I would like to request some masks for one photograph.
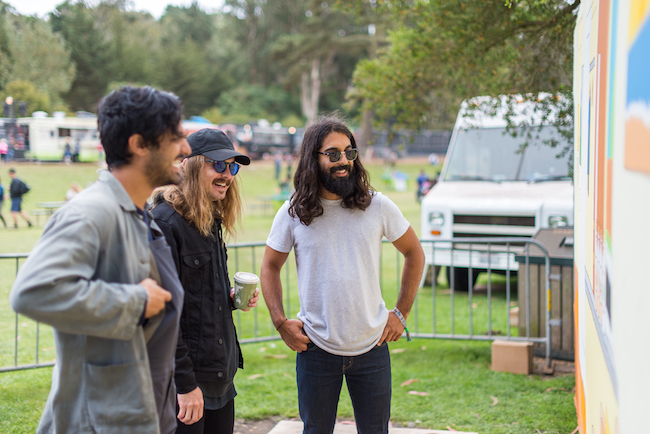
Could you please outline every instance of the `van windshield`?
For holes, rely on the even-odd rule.
[[[567,142],[557,131],[555,126],[543,126],[538,132],[536,128],[525,150],[521,153],[520,148],[526,137],[513,137],[503,128],[488,128],[459,130],[451,153],[444,178],[446,180],[483,180],[499,182],[504,181],[524,181],[535,182],[568,179],[568,164],[569,154],[561,158],[556,158],[557,154],[564,148]],[[558,146],[553,148],[546,143],[549,139],[554,139],[558,142]]]

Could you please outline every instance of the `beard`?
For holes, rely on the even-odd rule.
[[[345,165],[343,166],[335,166],[330,168],[329,170],[322,167],[319,170],[319,179],[325,189],[330,192],[342,198],[346,198],[354,193],[356,188],[356,180],[353,176],[354,173],[351,165]],[[349,174],[345,177],[338,177],[334,175],[336,171],[343,167],[347,168]]]
[[[179,175],[173,171],[173,167],[170,167],[170,163],[161,151],[155,150],[150,154],[151,156],[145,165],[145,174],[151,186],[156,187],[171,184],[179,184],[181,180]]]

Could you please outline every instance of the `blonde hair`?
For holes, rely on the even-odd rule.
[[[181,184],[159,188],[154,193],[154,197],[162,192],[164,200],[170,204],[184,219],[193,224],[202,236],[213,236],[213,230],[216,219],[220,219],[225,233],[232,238],[236,237],[237,228],[241,222],[243,204],[239,192],[239,178],[234,176],[223,200],[214,201],[207,188],[202,175],[203,171],[204,155],[198,155],[189,158],[181,168]]]

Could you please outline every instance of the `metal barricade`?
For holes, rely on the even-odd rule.
[[[39,323],[30,321],[33,325],[34,330],[29,330],[30,334],[34,333],[35,345],[32,363],[19,364],[19,343],[22,341],[21,328],[28,329],[30,324],[22,325],[19,321],[19,315],[11,310],[8,297],[3,302],[0,308],[0,317],[3,321],[0,324],[0,332],[4,338],[0,345],[3,361],[0,365],[0,372],[26,369],[49,366],[53,366],[55,361],[40,362],[41,338],[41,328]],[[20,264],[21,259],[25,259],[29,253],[15,253],[13,254],[0,254],[0,261],[3,267],[2,272],[3,276],[10,272],[12,266],[11,262],[15,262],[15,270],[12,274],[17,274]],[[13,348],[13,365],[9,366],[4,359],[5,355],[9,354],[5,349],[12,346]],[[11,323],[13,323],[13,345],[3,336],[10,336],[10,331]]]
[[[546,247],[536,240],[522,237],[464,237],[438,240],[420,240],[427,255],[427,268],[431,274],[433,311],[433,324],[431,333],[419,333],[417,320],[414,336],[425,338],[488,340],[502,339],[545,344],[546,366],[551,367],[551,326],[555,323],[551,319],[550,257]],[[492,274],[496,271],[492,263],[500,263],[501,272],[506,275],[506,306],[509,310],[512,297],[510,279],[512,271],[517,271],[519,266],[514,259],[515,254],[525,256],[525,286],[526,332],[525,336],[513,336],[510,315],[506,314],[507,332],[505,336],[494,334],[492,326]],[[544,337],[531,337],[530,309],[529,248],[532,244],[538,247],[544,256],[545,264],[544,288],[546,293],[545,320],[546,333]],[[444,265],[450,268],[450,288],[451,322],[450,333],[438,333],[436,318],[436,266]],[[479,335],[474,333],[473,303],[474,293],[474,273],[484,271],[488,273],[487,286],[487,334]],[[469,312],[469,333],[465,334],[454,333],[455,295],[460,292],[465,293],[465,288],[468,296]],[[467,268],[468,276],[468,285],[459,292],[454,281],[456,274],[454,270],[459,267],[459,263],[454,264],[454,260],[464,259],[462,268]],[[419,308],[419,297],[416,298],[413,309],[417,315]]]
[[[450,273],[451,278],[449,294],[450,314],[450,323],[447,334],[436,315],[439,310],[436,283],[436,266],[431,266],[432,281],[430,307],[425,307],[423,299],[430,297],[423,288],[419,288],[409,319],[409,326],[414,337],[426,338],[483,340],[506,339],[546,344],[546,364],[550,366],[550,343],[551,337],[549,268],[549,257],[545,247],[538,242],[528,238],[455,238],[445,240],[421,241],[424,249],[429,249],[432,258],[437,258],[437,252],[449,252],[451,261],[447,266],[454,270],[454,254],[469,254],[470,262],[468,281],[472,283],[472,273],[486,269],[488,276],[486,304],[487,330],[482,334],[478,334],[473,305],[484,300],[474,293],[472,285],[468,287],[467,295],[469,310],[468,323],[461,326],[467,329],[466,333],[456,331],[456,298],[463,296],[463,292],[456,290],[453,280],[454,272]],[[496,333],[493,327],[493,313],[491,275],[494,271],[490,263],[494,248],[499,245],[497,254],[506,255],[527,254],[527,247],[515,249],[515,244],[536,245],[544,253],[546,262],[545,280],[547,296],[545,337],[532,337],[529,332],[524,336],[515,336],[511,329],[509,310],[511,300],[510,267],[506,271],[506,313],[507,332],[505,336]],[[13,365],[7,360],[0,361],[0,372],[47,366],[52,366],[55,361],[49,360],[43,362],[39,356],[43,330],[47,330],[47,342],[51,340],[51,328],[26,319],[21,323],[18,315],[11,310],[7,297],[0,308],[0,327],[6,329],[14,326],[12,343],[0,342],[0,348],[7,348],[13,343]],[[273,326],[265,304],[260,296],[258,307],[250,312],[237,311],[234,318],[241,344],[281,339]],[[384,239],[383,245],[387,250],[382,253],[380,264],[380,285],[387,306],[391,306],[396,302],[401,282],[401,269],[403,265],[403,256]],[[230,277],[237,271],[248,271],[259,275],[265,246],[264,242],[228,244],[228,264]],[[285,315],[289,318],[296,315],[299,304],[294,260],[292,252],[284,265],[282,276]],[[22,331],[32,327],[28,333],[35,335],[34,357],[26,361],[28,351],[20,346]],[[14,254],[0,254],[0,265],[6,261],[15,261],[15,275],[20,265],[20,260],[26,258],[28,253]],[[470,265],[476,252],[488,258],[487,267]],[[527,331],[530,331],[530,307],[529,302],[530,286],[527,280],[526,287]],[[423,321],[428,315],[432,319],[425,327]],[[0,335],[5,342],[8,335]],[[389,258],[394,255],[394,261]]]

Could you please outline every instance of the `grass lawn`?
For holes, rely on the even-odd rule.
[[[391,345],[391,351],[403,350],[392,355],[393,373],[392,421],[396,424],[414,422],[420,427],[489,433],[572,432],[577,423],[573,401],[574,376],[550,378],[491,372],[490,367],[490,342],[415,339],[408,343],[403,339]],[[271,416],[294,417],[298,415],[295,379],[295,355],[280,341],[244,344],[245,369],[236,377],[238,418],[259,419]],[[455,334],[469,333],[469,312],[472,312],[473,333],[486,333],[488,318],[486,293],[476,293],[470,305],[467,294],[454,293],[453,297],[441,277],[434,298],[430,286],[420,290],[408,325],[412,332],[431,333],[434,328],[439,333],[449,333],[452,327],[451,318],[453,312]],[[49,390],[51,367],[0,374],[0,433],[23,433],[34,432]],[[255,162],[240,171],[245,201],[248,207],[238,238],[229,243],[265,242],[274,214],[261,199],[277,193],[272,162]],[[33,210],[38,202],[63,200],[65,193],[74,180],[84,187],[96,179],[97,165],[15,164],[18,175],[33,188],[25,198],[24,209]],[[415,200],[415,177],[423,167],[432,177],[435,171],[424,160],[400,161],[397,168],[410,176],[409,190],[404,192],[388,191],[380,179],[384,169],[381,163],[367,164],[374,188],[387,194],[400,208],[418,235],[420,231],[419,205]],[[16,270],[15,260],[0,260],[0,367],[13,365],[15,316],[8,305],[8,296]],[[39,238],[45,219],[41,217],[39,227],[29,228],[21,221],[19,230],[0,230],[0,253],[29,252]],[[265,306],[262,301],[254,312],[235,314],[235,321],[241,339],[270,335],[274,332]],[[386,243],[382,260],[382,287],[387,305],[392,306],[396,300],[398,276],[402,265],[392,246]],[[259,272],[264,247],[229,249],[229,269]],[[20,337],[18,363],[34,363],[36,334],[34,322],[20,315],[18,322]],[[299,308],[293,258],[289,258],[287,272],[283,275],[285,290],[285,310],[294,317]],[[505,333],[507,308],[504,291],[495,290],[490,301],[492,308],[492,329]],[[39,361],[53,360],[55,350],[48,327],[40,326]],[[339,417],[353,418],[350,401],[344,390],[339,408]],[[0,176],[4,185],[8,184],[8,166],[0,166]],[[407,380],[419,380],[403,387],[399,386]],[[2,213],[10,218],[7,204]],[[408,394],[411,390],[428,395]],[[486,282],[483,274],[478,283]]]

